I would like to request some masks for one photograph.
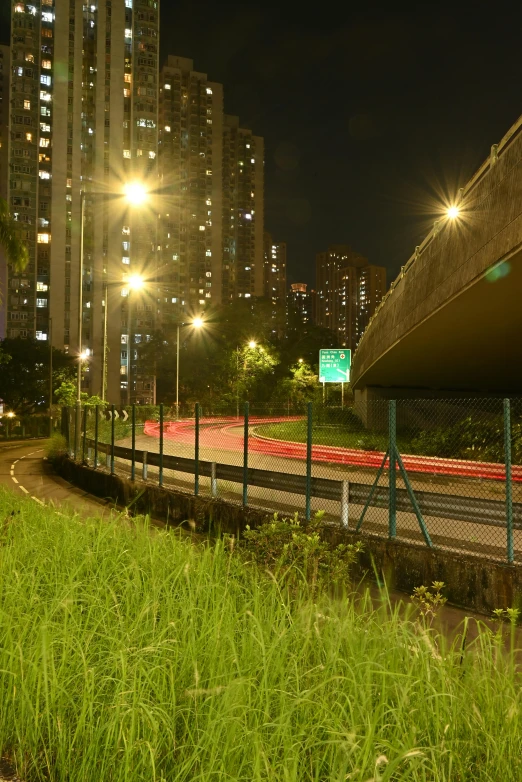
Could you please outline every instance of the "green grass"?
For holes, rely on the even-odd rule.
[[[387,447],[387,433],[374,433],[362,431],[350,431],[334,425],[319,426],[313,426],[313,444],[359,449],[385,451]],[[300,421],[257,425],[255,429],[257,434],[278,439],[303,443],[307,442],[307,423],[305,419]]]
[[[26,780],[110,781],[187,780],[259,780],[289,782],[293,780],[407,780],[415,782],[522,779],[520,683],[510,657],[501,656],[501,642],[485,630],[460,662],[460,650],[445,649],[441,639],[386,607],[373,611],[368,600],[322,598],[313,603],[305,592],[288,598],[275,580],[242,561],[225,543],[195,545],[173,533],[150,531],[145,523],[85,521],[60,515],[1,490],[0,701],[0,750],[13,757]]]

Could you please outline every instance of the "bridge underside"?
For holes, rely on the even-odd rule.
[[[509,272],[494,281],[485,277],[479,279],[410,332],[377,359],[357,381],[355,391],[383,397],[420,396],[463,394],[522,394],[522,249],[509,259]]]

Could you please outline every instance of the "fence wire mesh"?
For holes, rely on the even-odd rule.
[[[327,519],[370,535],[393,538],[515,563],[522,563],[522,399],[477,399],[370,401],[344,408],[316,405],[301,409],[251,409],[246,405],[218,413],[196,406],[190,415],[177,416],[175,410],[165,407],[103,408],[64,409],[61,424],[72,456],[103,468],[162,484],[166,487],[285,514],[310,515],[322,510]]]

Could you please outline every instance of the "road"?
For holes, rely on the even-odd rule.
[[[506,554],[506,530],[498,526],[426,516],[425,521],[434,545],[505,560]],[[437,474],[415,471],[409,475],[414,490],[501,501],[505,501],[505,487],[502,481],[455,474]],[[200,460],[241,466],[243,457],[243,427],[227,419],[217,420],[201,421],[200,442]],[[249,505],[288,514],[304,510],[304,497],[290,493],[249,486],[248,495]],[[375,467],[335,462],[331,463],[313,460],[312,476],[361,483],[373,483],[377,471]],[[306,466],[301,458],[249,449],[249,464],[251,468],[304,475]],[[167,424],[168,435],[164,439],[164,453],[194,459],[194,421]],[[414,541],[423,541],[417,518],[413,512],[398,512],[397,517],[397,533],[399,538]],[[362,530],[382,536],[387,536],[388,513],[385,508],[369,507]],[[145,429],[146,433],[136,435],[136,449],[152,452],[159,451],[158,424],[151,422]],[[164,483],[189,492],[193,492],[193,477],[187,474],[164,469]],[[234,502],[241,502],[242,485],[220,480],[218,488],[219,497]],[[340,507],[338,502],[312,498],[312,511],[325,510],[327,517],[339,521]],[[515,560],[522,561],[522,530],[514,530]],[[353,504],[350,508],[350,526],[356,525],[363,508]],[[522,484],[518,482],[513,485],[513,501],[522,503]],[[200,492],[204,495],[210,494],[210,480],[200,477]],[[149,480],[157,482],[157,469],[149,466]],[[403,477],[397,476],[397,488],[404,488]],[[121,461],[118,468],[128,472],[128,465]],[[130,437],[117,443],[130,447]],[[380,485],[387,485],[387,472],[381,478]]]
[[[7,444],[0,446],[0,483],[15,492],[31,498],[40,505],[50,504],[61,507],[84,516],[102,516],[112,513],[114,502],[101,500],[85,493],[53,473],[45,458],[47,441],[35,440]]]

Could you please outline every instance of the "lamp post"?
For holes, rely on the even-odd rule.
[[[239,363],[240,347],[238,344],[236,351],[236,368],[237,372],[236,393],[236,416],[239,420]],[[252,350],[256,349],[257,345],[256,341],[251,340],[247,343],[247,347]],[[245,371],[246,369],[246,359],[245,357],[244,366]]]
[[[176,362],[176,420],[179,420],[179,378],[180,356],[180,332],[181,326],[186,325],[179,322],[177,324],[177,339]],[[195,317],[190,325],[196,329],[200,329],[204,324],[202,317]]]

